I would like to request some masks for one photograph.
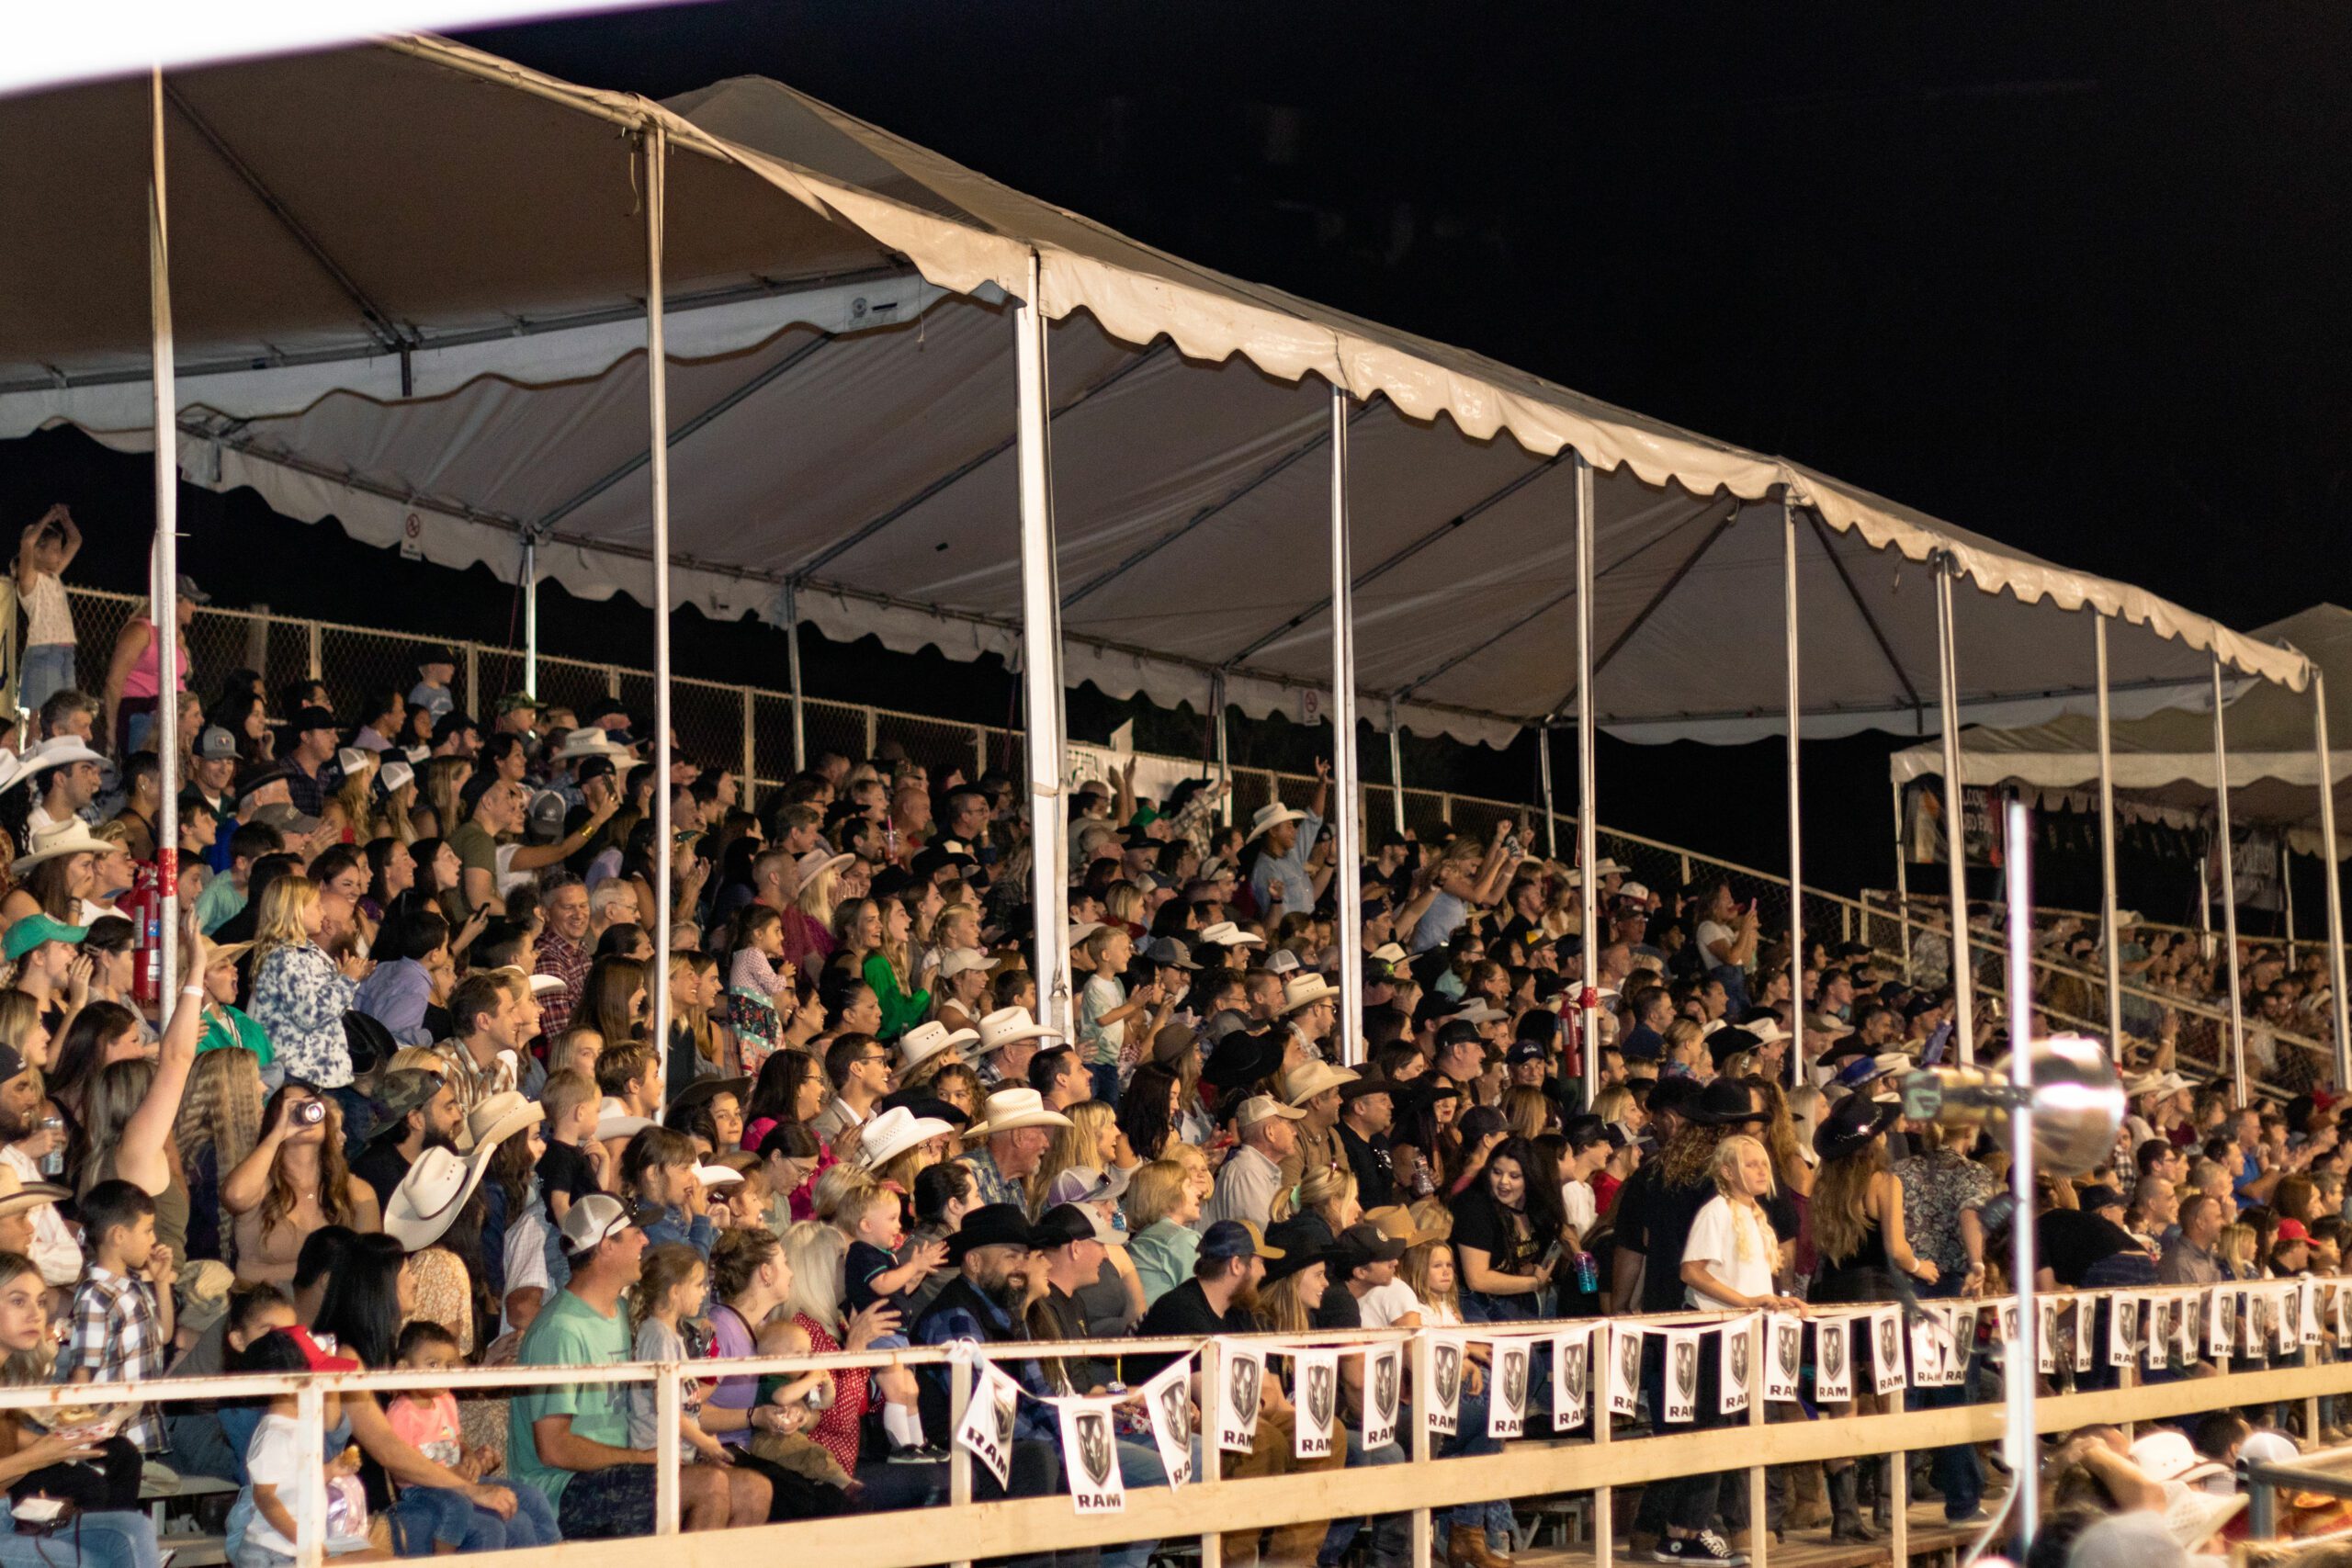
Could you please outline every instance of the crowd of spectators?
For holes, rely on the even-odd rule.
[[[250,671],[205,671],[181,702],[177,843],[159,845],[153,626],[135,621],[101,697],[84,694],[40,608],[77,536],[44,518],[19,556],[33,730],[0,764],[0,1337],[11,1382],[353,1368],[526,1367],[982,1344],[1023,1388],[1004,1480],[976,1465],[976,1496],[1043,1495],[1066,1483],[1051,1399],[1137,1387],[1167,1360],[1121,1352],[1121,1337],[1506,1324],[1629,1313],[1781,1310],[2000,1292],[2005,1160],[1975,1134],[1904,1122],[1892,1082],[1950,1049],[1951,991],[1863,946],[1789,948],[1725,883],[1649,888],[1611,860],[1592,866],[1600,929],[1581,931],[1578,871],[1532,853],[1524,822],[1438,843],[1384,832],[1359,856],[1333,843],[1325,786],[1228,824],[1211,780],[1141,799],[1131,769],[1071,797],[1068,1035],[1039,1021],[1027,798],[1007,779],[829,753],[761,799],[727,766],[684,757],[656,778],[639,718],[616,701],[577,714],[510,693],[484,723],[457,708],[451,655],[428,652],[412,690],[263,689]],[[495,1396],[347,1392],[330,1401],[324,1452],[306,1453],[291,1397],[100,1411],[49,1428],[17,1412],[0,1468],[13,1495],[69,1499],[103,1568],[156,1568],[156,1539],[138,1509],[143,1469],[218,1477],[238,1488],[225,1524],[232,1562],[277,1568],[297,1553],[296,1489],[327,1466],[329,1552],[419,1555],[650,1532],[663,1413],[647,1384],[545,1384]],[[2157,1065],[2132,1082],[2133,1117],[2110,1168],[2041,1188],[2035,1213],[2050,1289],[2335,1274],[2344,1258],[2346,1144],[2327,1094],[2252,1109]],[[947,1495],[948,1372],[927,1365],[689,1383],[678,1421],[681,1522],[690,1530],[935,1505]],[[1879,1539],[1902,1458],[1774,1467],[1763,1519],[1731,1476],[1678,1476],[1641,1489],[1631,1549],[1657,1562],[1739,1562],[1757,1530]],[[1228,1476],[1403,1462],[1407,1442],[1362,1443],[1360,1361],[1345,1357],[1322,1457],[1298,1458],[1299,1410],[1278,1356],[1257,1391],[1258,1438]],[[1233,1532],[1234,1568],[1396,1568],[1408,1550],[1402,1515]],[[1516,1521],[1506,1498],[1440,1511],[1448,1568],[1508,1568]],[[1917,1457],[1914,1488],[1960,1523],[1982,1517],[1985,1467],[1966,1446]],[[1491,1452],[1486,1353],[1474,1342],[1445,1457]],[[1123,1411],[1115,1456],[1130,1487],[1167,1480],[1144,1416]],[[668,929],[657,929],[656,790],[673,830]],[[1363,954],[1362,1038],[1343,1038],[1342,944]],[[157,975],[153,919],[178,923],[180,974]],[[1336,927],[1337,877],[1361,883],[1363,929]],[[1711,1333],[1692,1427],[1717,1426]],[[0,1558],[30,1568],[41,1539],[19,1522]],[[1084,1339],[1094,1355],[1023,1358],[1019,1343]],[[1978,1357],[1980,1380],[1914,1397],[1979,1398],[1999,1369]],[[153,898],[157,854],[173,855],[179,904]],[[657,976],[668,982],[667,1038],[650,1037]],[[1153,1541],[1105,1552],[1141,1568]]]

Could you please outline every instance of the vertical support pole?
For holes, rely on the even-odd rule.
[[[1804,1016],[1807,999],[1803,991],[1804,953],[1804,897],[1802,856],[1801,681],[1797,520],[1795,504],[1784,494],[1782,499],[1783,532],[1784,625],[1788,735],[1786,761],[1788,797],[1787,834],[1790,868],[1790,961],[1792,1034],[1788,1055],[1788,1080],[1792,1088],[1804,1082]]]
[[[1068,926],[1066,750],[1057,573],[1053,511],[1046,327],[1041,305],[1042,262],[1032,253],[1028,290],[1015,315],[1018,391],[1017,433],[1023,611],[1023,662],[1028,729],[1026,750],[1033,842],[1033,904],[1035,936],[1035,969],[1042,1023],[1070,1039],[1073,1021],[1065,937]]]
[[[2335,1087],[2352,1086],[2352,1025],[2348,1027],[2342,905],[2333,784],[2332,757],[2327,725],[2324,676],[2315,666],[2311,676],[2314,719],[2314,735],[2319,768],[2323,880],[2325,900],[2325,939],[2328,944]]]
[[[1954,991],[1958,1066],[1973,1066],[1974,1032],[1972,993],[1973,953],[1967,918],[1962,775],[1951,571],[1950,561],[1939,558],[1935,564],[1947,850],[1950,898],[1950,980]]]
[[[2093,610],[2097,713],[2102,943],[2106,982],[2106,1015],[2111,1057],[2120,1062],[2123,1049],[2120,962],[2120,934],[2117,928],[2119,900],[2116,884],[2115,826],[2111,752],[2111,721],[2107,619],[2103,614]]]
[[[755,733],[756,713],[753,689],[748,686],[741,689],[741,796],[746,809],[755,809],[757,803],[757,752]]]
[[[2035,1197],[2031,1097],[2032,895],[2030,856],[2019,852],[2007,857],[2009,1009],[2011,1021],[2010,1078],[2020,1103],[2010,1120],[2013,1187],[2026,1213]],[[2025,1374],[2004,1378],[2007,1416],[2004,1459],[2017,1483],[2019,1539],[2030,1541],[2038,1532],[2039,1446],[2035,1438],[2036,1359],[2018,1355],[2009,1367]],[[2035,1243],[2032,1225],[2013,1225],[2012,1279],[2018,1294],[2021,1344],[2030,1345],[2038,1319],[2034,1285]],[[2007,839],[2012,845],[2029,842],[2030,813],[2021,802],[2007,806]]]
[[[1540,785],[1544,825],[1547,859],[1557,860],[1559,854],[1551,750],[1551,727],[1548,719],[1535,727],[1535,733],[1538,750]]]
[[[1905,977],[1909,978],[1912,960],[1911,917],[1908,901],[1908,843],[1905,829],[1904,784],[1897,782],[1892,784],[1894,828],[1895,911],[1899,947]]]
[[[1595,1336],[1599,1343],[1596,1352],[1597,1375],[1589,1378],[1591,1444],[1596,1450],[1609,1446],[1613,1440],[1613,1417],[1608,1400],[1610,1358],[1617,1353],[1614,1335],[1618,1330],[1604,1328]],[[1599,1484],[1593,1488],[1592,1525],[1595,1568],[1614,1568],[1613,1487]]]
[[[2211,931],[2211,844],[2206,852],[2200,859],[2198,867],[2198,928],[2200,939],[2199,945],[2199,956],[2210,963],[2214,955]]]
[[[301,1466],[295,1512],[298,1533],[296,1560],[299,1568],[319,1568],[324,1560],[324,1546],[327,1529],[326,1469],[322,1463],[313,1462]],[[325,1386],[314,1378],[305,1382],[297,1393],[298,1452],[314,1456],[323,1454]]]
[[[878,750],[878,709],[869,706],[864,709],[864,749],[865,759],[871,760]]]
[[[479,649],[477,645],[469,641],[464,644],[465,712],[478,716],[482,711],[479,678]],[[319,671],[319,626],[313,622],[310,626],[311,641],[310,660],[312,679],[322,678]],[[617,696],[618,677],[616,671],[613,677],[614,695]]]
[[[538,582],[537,568],[537,535],[526,534],[522,555],[524,646],[523,691],[536,699],[538,653]]]
[[[974,770],[970,776],[974,785],[988,770],[988,728],[984,726],[975,725],[973,728],[973,742]]]
[[[1768,1314],[1757,1312],[1743,1329],[1725,1328],[1725,1332],[1743,1332],[1750,1337],[1748,1366],[1756,1371],[1750,1379],[1748,1417],[1759,1456],[1770,1453],[1770,1444],[1764,1429],[1769,1418],[1760,1370],[1768,1366]],[[1751,1568],[1769,1568],[1768,1552],[1772,1532],[1763,1525],[1768,1517],[1767,1468],[1760,1462],[1749,1468],[1747,1478]]]
[[[177,689],[180,683],[176,547],[176,396],[173,321],[171,312],[164,106],[160,67],[151,73],[151,186],[149,209],[153,406],[154,451],[155,521],[152,615],[156,640],[158,697],[153,745],[161,765],[159,818],[155,836],[161,906],[161,988],[167,998],[177,990],[177,796],[180,789]]]
[[[656,1495],[655,1535],[671,1536],[680,1533],[681,1515],[681,1389],[676,1364],[663,1362],[654,1371],[656,1422]]]
[[[1402,767],[1401,728],[1397,705],[1392,696],[1388,703],[1387,742],[1388,746],[1394,827],[1397,834],[1402,835],[1407,831],[1407,823]]]
[[[1596,524],[1595,482],[1590,464],[1579,451],[1575,457],[1576,484],[1578,814],[1579,914],[1583,946],[1579,1040],[1585,1077],[1585,1106],[1589,1109],[1599,1093],[1599,1046],[1597,1019],[1598,957],[1600,946],[1597,905],[1597,823],[1593,662],[1595,577],[1593,538]]]
[[[1424,1407],[1431,1396],[1426,1392],[1436,1388],[1432,1342],[1427,1329],[1417,1332],[1408,1347],[1410,1384],[1416,1394],[1408,1445],[1408,1459],[1416,1473],[1426,1475],[1435,1455]],[[1425,1506],[1415,1508],[1411,1514],[1408,1561],[1412,1568],[1430,1568],[1433,1547],[1432,1509]],[[1595,1418],[1605,1421],[1605,1412]]]
[[[977,1375],[976,1364],[961,1355],[948,1363],[950,1395],[950,1435],[961,1430],[973,1394]],[[964,1445],[951,1440],[949,1459],[949,1506],[960,1510],[969,1506],[972,1500],[971,1454]],[[970,1560],[960,1560],[951,1564],[949,1568],[971,1568]]]
[[[306,622],[306,674],[311,681],[323,680],[322,640],[322,626],[318,621]],[[471,679],[471,664],[469,656],[469,683]]]
[[[1330,549],[1333,675],[1334,780],[1337,806],[1332,817],[1340,960],[1341,1062],[1351,1068],[1365,1059],[1363,1027],[1363,966],[1361,873],[1363,841],[1361,820],[1363,802],[1357,752],[1348,467],[1349,398],[1344,389],[1333,386],[1330,403],[1331,436]]]
[[[2237,1104],[2248,1103],[2245,1060],[2243,1002],[2240,989],[2236,899],[2230,808],[2222,669],[2218,655],[2211,660],[2217,841],[2220,847],[2230,1035],[2230,1061]]]
[[[1225,1365],[1221,1339],[1212,1337],[1203,1343],[1198,1375],[1200,1420],[1195,1430],[1202,1451],[1194,1481],[1213,1486],[1221,1477],[1223,1450],[1220,1438],[1225,1409]],[[1204,1531],[1200,1538],[1200,1568],[1222,1568],[1222,1534],[1213,1529]]]
[[[788,580],[784,590],[784,611],[786,618],[788,688],[790,699],[791,746],[792,764],[795,773],[805,772],[808,766],[806,749],[804,694],[796,584]]]
[[[669,448],[666,390],[666,343],[663,301],[663,259],[667,132],[658,121],[649,121],[643,135],[648,290],[646,306],[649,409],[654,656],[654,921],[651,931],[656,958],[651,966],[650,1032],[662,1082],[666,1084],[670,1033],[669,935],[673,923],[671,615],[669,525]]]
[[[2296,931],[2292,871],[2293,852],[2286,836],[2282,832],[2280,840],[2280,875],[2284,911],[2284,937],[2290,969],[2294,967],[2296,961]]]

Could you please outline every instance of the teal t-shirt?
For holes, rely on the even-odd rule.
[[[208,1010],[204,1017],[204,1029],[198,1043],[198,1052],[232,1045],[240,1045],[253,1052],[262,1066],[270,1066],[274,1059],[274,1050],[266,1031],[254,1020],[232,1005]]]
[[[507,1467],[511,1480],[536,1487],[554,1505],[574,1472],[540,1464],[532,1424],[546,1416],[571,1416],[574,1434],[616,1448],[628,1448],[627,1384],[553,1384],[520,1393],[511,1403]],[[575,1366],[628,1361],[631,1357],[631,1338],[626,1311],[617,1305],[610,1317],[603,1315],[569,1290],[557,1291],[526,1331],[519,1348],[518,1364],[525,1366]]]

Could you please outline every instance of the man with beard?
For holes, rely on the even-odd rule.
[[[34,1119],[43,1100],[38,1072],[15,1048],[0,1044],[0,1158],[28,1187],[44,1182],[37,1159],[46,1147],[28,1148],[26,1140],[35,1140]],[[48,1285],[70,1286],[79,1279],[83,1269],[83,1251],[54,1203],[44,1203],[33,1212],[33,1244],[28,1253]],[[53,1133],[43,1136],[62,1143],[62,1134]]]
[[[454,1091],[440,1075],[422,1068],[402,1068],[385,1073],[376,1096],[384,1110],[366,1151],[350,1164],[351,1173],[366,1179],[378,1192],[389,1194],[397,1189],[414,1161],[428,1148],[442,1147],[456,1152],[456,1134],[463,1117]]]
[[[1390,1135],[1395,1105],[1387,1080],[1366,1077],[1340,1087],[1340,1117],[1337,1132],[1340,1148],[1358,1182],[1358,1202],[1367,1211],[1389,1206],[1396,1201]]]
[[[973,1210],[945,1239],[948,1264],[957,1270],[914,1325],[911,1341],[920,1345],[996,1344],[1027,1341],[1026,1313],[1046,1289],[1046,1274],[1032,1251],[1037,1238],[1023,1210],[1015,1203],[993,1203]],[[1039,1402],[1060,1392],[1049,1383],[1038,1360],[1001,1359],[993,1363],[1032,1397],[1018,1402],[1009,1486],[999,1490],[994,1473],[984,1464],[972,1467],[974,1498],[1048,1495],[1056,1489],[1059,1470],[1057,1422],[1053,1407]],[[928,1440],[944,1450],[954,1439],[948,1366],[922,1367],[920,1406]]]

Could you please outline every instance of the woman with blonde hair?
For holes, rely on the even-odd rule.
[[[358,766],[347,768],[341,784],[325,807],[324,824],[337,831],[336,842],[363,845],[380,835],[374,808],[373,789],[377,768],[376,754],[360,750],[359,754],[368,760]]]
[[[837,944],[832,934],[841,871],[854,857],[812,851],[795,863],[798,880],[791,908],[782,911],[784,956],[810,983],[820,979]]]
[[[1183,1162],[1170,1157],[1143,1165],[1135,1173],[1122,1201],[1129,1235],[1128,1251],[1148,1305],[1193,1276],[1201,1235],[1193,1227],[1200,1215],[1203,1204]]]
[[[1363,1211],[1357,1196],[1357,1180],[1351,1169],[1344,1166],[1336,1168],[1325,1167],[1307,1170],[1295,1187],[1295,1209],[1291,1222],[1320,1238],[1318,1245],[1326,1249],[1336,1245],[1337,1236],[1362,1217]],[[1279,1194],[1274,1206],[1278,1212],[1283,1205]]]
[[[461,797],[476,768],[472,759],[455,756],[432,757],[424,766],[423,797],[434,811],[438,837],[445,839],[465,824],[473,815]]]
[[[1045,1198],[1057,1177],[1072,1168],[1084,1167],[1105,1172],[1133,1166],[1133,1156],[1118,1157],[1125,1145],[1117,1130],[1114,1107],[1103,1100],[1085,1100],[1066,1109],[1069,1125],[1057,1129],[1029,1185],[1035,1206],[1042,1213]]]
[[[243,1163],[260,1136],[265,1093],[258,1061],[253,1051],[231,1045],[199,1052],[173,1127],[189,1194],[187,1238],[189,1257],[220,1258],[234,1266],[234,1257],[228,1245],[232,1225],[220,1195],[221,1178]]]
[[[353,1073],[342,1020],[352,1006],[357,982],[346,976],[318,941],[326,915],[317,886],[306,877],[287,874],[270,883],[262,897],[254,940],[250,1017],[269,1035],[277,1063],[288,1077],[323,1090],[351,1085]]]
[[[991,1010],[988,999],[992,978],[992,962],[989,954],[976,946],[949,947],[941,952],[933,987],[936,1019],[951,1030],[976,1029],[979,1019]]]
[[[1501,1106],[1510,1134],[1532,1143],[1546,1132],[1556,1118],[1555,1103],[1539,1088],[1515,1084],[1505,1091]]]
[[[1645,1113],[1628,1087],[1621,1082],[1603,1089],[1593,1100],[1592,1113],[1605,1122],[1621,1126],[1630,1134],[1638,1133],[1646,1121]]]

